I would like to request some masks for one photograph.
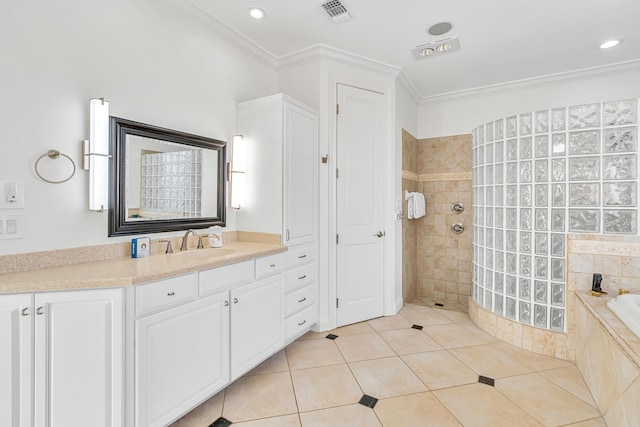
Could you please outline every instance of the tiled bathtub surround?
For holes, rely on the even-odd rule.
[[[640,339],[631,333],[613,313],[606,307],[606,299],[595,299],[587,293],[578,293],[576,304],[577,332],[576,337],[576,363],[600,411],[609,426],[624,427],[640,426]]]
[[[473,176],[474,210],[473,297],[480,305],[497,314],[527,325],[563,332],[567,329],[566,233],[637,234],[637,126],[638,120],[637,99],[559,108],[512,116],[482,125],[473,131]]]

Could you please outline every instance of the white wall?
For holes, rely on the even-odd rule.
[[[128,241],[130,238],[107,238],[107,215],[88,212],[88,175],[79,169],[71,181],[58,185],[47,184],[37,178],[33,169],[34,160],[52,147],[72,157],[78,166],[81,162],[80,141],[88,137],[88,99],[103,96],[111,102],[111,115],[224,140],[236,132],[235,102],[276,93],[276,73],[227,44],[200,23],[164,1],[138,0],[52,0],[27,0],[16,2],[4,2],[0,17],[0,118],[0,180],[25,181],[24,238],[17,240],[0,240],[0,255]],[[228,225],[235,227],[234,210],[228,210]]]
[[[637,63],[626,67],[609,67],[587,73],[576,73],[579,77],[568,75],[562,80],[551,81],[542,79],[520,87],[509,88],[508,86],[488,91],[471,91],[465,96],[443,97],[439,100],[428,100],[421,102],[418,111],[418,139],[470,133],[473,128],[488,121],[524,112],[594,102],[640,97],[640,67]]]

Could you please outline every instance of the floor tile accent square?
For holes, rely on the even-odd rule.
[[[423,329],[423,326],[417,325],[416,324],[412,325],[413,330],[414,329],[421,330]]]
[[[495,387],[495,379],[480,375],[478,381],[480,383],[488,385],[493,387],[494,385]]]
[[[374,408],[376,404],[379,400],[371,396],[364,394],[358,403],[365,406],[369,408]]]
[[[337,336],[339,335],[332,334],[328,334],[326,337],[327,339],[334,340],[339,337]]]
[[[220,417],[209,426],[210,427],[227,427],[231,425],[233,423],[223,417]]]

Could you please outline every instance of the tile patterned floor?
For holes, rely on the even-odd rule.
[[[228,426],[230,421],[234,427],[341,427],[490,426],[494,427],[529,426],[606,426],[579,372],[573,363],[525,351],[499,341],[478,329],[464,313],[418,305],[406,304],[397,316],[379,318],[330,331],[339,337],[334,340],[325,339],[327,333],[308,333],[175,423],[171,427],[191,427]],[[372,409],[359,403],[364,394],[378,399]],[[495,386],[478,383],[479,375],[495,379]],[[414,324],[422,326],[422,330],[411,328]]]

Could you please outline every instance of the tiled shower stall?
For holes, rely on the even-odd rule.
[[[416,220],[406,218],[406,200],[403,221],[403,297],[406,302],[416,298],[466,310],[471,292],[471,232],[471,134],[418,140],[405,131],[403,137],[403,191],[421,192],[426,198],[426,216]],[[466,228],[460,235],[451,231],[452,224],[460,224]],[[454,203],[464,205],[464,212],[456,213],[451,210]]]
[[[568,233],[636,235],[638,228],[637,201],[638,153],[638,101],[635,99],[573,106],[520,114],[486,123],[473,130],[473,299],[481,306],[494,313],[520,323],[561,332],[566,330],[567,275],[566,246]]]

